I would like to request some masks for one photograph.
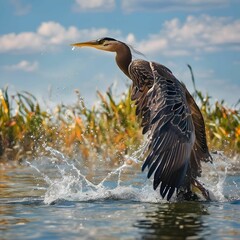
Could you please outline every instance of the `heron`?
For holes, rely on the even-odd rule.
[[[202,168],[202,162],[212,162],[212,158],[209,152],[206,138],[205,125],[203,117],[199,108],[184,84],[175,77],[170,69],[161,64],[155,62],[138,59],[133,60],[131,48],[128,44],[110,37],[106,37],[95,40],[70,44],[74,47],[89,47],[104,51],[115,52],[115,59],[118,66],[125,75],[132,81],[131,90],[131,100],[135,102],[136,108],[136,114],[140,120],[143,134],[147,134],[147,140],[142,169],[148,168],[147,178],[150,178],[153,174],[153,190],[159,189],[160,194],[163,199],[171,200],[175,192],[177,199],[186,200],[199,199],[199,193],[203,196],[205,200],[211,200],[210,191],[206,189],[202,183],[197,178],[201,176]]]

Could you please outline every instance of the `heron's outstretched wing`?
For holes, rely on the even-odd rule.
[[[169,201],[176,188],[177,190],[183,183],[190,160],[193,146],[195,139],[195,132],[190,108],[187,101],[184,87],[171,73],[168,69],[159,64],[146,62],[144,61],[145,66],[144,69],[151,71],[147,74],[151,75],[152,83],[151,88],[146,88],[146,79],[141,79],[139,67],[139,63],[131,64],[129,69],[130,75],[133,80],[133,91],[133,100],[135,97],[137,108],[137,114],[142,119],[143,133],[148,132],[148,136],[149,140],[147,148],[146,158],[142,168],[143,170],[148,166],[148,178],[154,173],[154,179],[153,186],[155,190],[160,185],[160,193],[164,199],[165,195]]]

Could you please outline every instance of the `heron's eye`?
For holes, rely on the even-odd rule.
[[[97,42],[99,44],[103,44],[104,40],[102,39],[98,39]]]

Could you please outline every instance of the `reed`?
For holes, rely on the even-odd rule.
[[[0,139],[0,157],[2,161],[11,160],[18,160],[29,155],[31,157],[38,154],[46,154],[45,147],[50,146],[70,155],[73,153],[80,154],[86,159],[92,158],[96,159],[96,155],[100,155],[104,158],[109,158],[117,160],[122,159],[123,156],[132,152],[139,146],[142,140],[141,132],[135,114],[135,107],[130,98],[130,91],[123,93],[120,100],[115,100],[110,88],[105,94],[97,92],[100,103],[99,107],[94,106],[90,109],[87,109],[78,91],[76,91],[78,101],[73,105],[69,106],[62,104],[47,112],[41,108],[35,97],[31,94],[27,92],[17,93],[10,97],[7,88],[0,90],[0,122],[1,126]]]
[[[97,93],[100,103],[88,109],[84,104],[79,91],[76,91],[77,100],[75,104],[70,106],[68,105],[60,104],[54,109],[50,109],[46,110],[41,107],[37,99],[30,93],[26,92],[16,93],[12,95],[9,94],[8,88],[0,89],[0,161],[5,162],[12,160],[20,160],[27,157],[32,158],[36,155],[43,154],[47,154],[46,145],[59,150],[68,155],[80,154],[85,159],[98,159],[99,155],[103,159],[111,159],[111,163],[114,164],[123,159],[123,156],[131,154],[143,142],[143,138],[137,117],[135,115],[135,106],[130,97],[130,89],[119,98],[115,98],[110,87],[105,94],[97,91]],[[236,104],[235,108],[230,108],[225,105],[224,101],[217,101],[212,103],[210,96],[196,89],[194,75],[191,66],[188,66],[191,73],[194,90],[194,96],[204,116],[208,141],[211,150],[220,150],[230,155],[240,154],[240,115]]]
[[[234,108],[230,108],[226,106],[224,100],[212,102],[210,97],[206,92],[205,96],[201,91],[197,90],[195,82],[195,78],[192,69],[190,65],[188,65],[191,75],[194,91],[193,95],[199,106],[204,118],[206,126],[206,130],[208,142],[210,149],[215,150],[219,150],[230,156],[230,157],[240,153],[240,111],[238,107],[240,102],[240,98],[236,103]]]

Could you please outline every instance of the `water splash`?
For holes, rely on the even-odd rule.
[[[213,158],[213,164],[209,163],[205,164],[203,164],[202,178],[205,184],[206,188],[210,190],[214,195],[217,201],[221,201],[222,202],[227,201],[227,200],[232,198],[232,196],[227,193],[226,194],[226,190],[230,185],[232,188],[233,182],[229,183],[228,182],[228,186],[226,186],[226,179],[229,174],[231,167],[230,159],[221,152],[219,151],[215,151],[217,152],[212,152],[211,154]]]
[[[78,166],[78,163],[67,157],[59,151],[50,147],[46,147],[46,150],[50,153],[50,157],[42,157],[32,162],[27,162],[45,181],[47,185],[45,194],[43,196],[45,204],[51,204],[61,199],[72,201],[95,201],[111,199],[119,199],[144,202],[162,202],[157,191],[153,191],[151,181],[147,181],[146,177],[140,170],[141,161],[137,160],[136,153],[131,157],[125,155],[125,160],[122,165],[112,170],[112,169],[107,172],[98,183],[88,180],[87,175],[82,165]],[[107,171],[103,168],[103,172]]]
[[[104,165],[96,167],[104,174],[96,174],[96,180],[87,178],[89,169],[82,164],[83,160],[77,161],[69,158],[59,151],[50,147],[46,147],[46,150],[50,153],[50,157],[43,157],[33,162],[29,162],[27,163],[39,173],[47,184],[46,191],[43,197],[45,204],[51,204],[61,199],[72,201],[97,201],[111,199],[127,200],[143,202],[150,202],[154,203],[167,201],[160,199],[158,190],[154,191],[152,188],[152,181],[146,178],[146,176],[140,169],[143,162],[138,160],[142,153],[142,150],[138,150],[131,156],[126,155],[123,164],[113,169],[111,168],[106,170]],[[210,164],[203,169],[203,175],[202,180],[205,184],[206,188],[213,192],[217,201],[225,201],[230,198],[224,194],[224,188],[229,165],[227,162],[227,158],[221,154],[217,153],[213,155],[214,161],[214,165]],[[236,188],[238,188],[237,184],[230,183]],[[98,161],[96,164],[103,163],[106,161]],[[145,148],[143,145],[141,149]]]

